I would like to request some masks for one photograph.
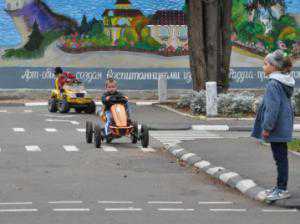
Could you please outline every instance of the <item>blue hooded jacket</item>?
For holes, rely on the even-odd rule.
[[[270,74],[269,80],[266,87],[266,91],[262,103],[259,108],[258,111],[251,136],[263,140],[262,134],[263,130],[270,131],[270,136],[268,139],[264,139],[269,142],[288,142],[292,140],[293,127],[294,115],[291,100],[295,84],[295,80],[292,76],[278,72],[273,72],[275,73]]]

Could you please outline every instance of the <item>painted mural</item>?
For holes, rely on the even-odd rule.
[[[148,80],[157,80],[158,74],[166,74],[172,80],[177,80],[179,84],[173,85],[182,88],[191,88],[191,80],[189,68],[187,18],[184,0],[19,0],[0,0],[0,76],[18,73],[26,82],[31,79],[47,77],[51,72],[51,67],[62,66],[80,74],[86,74],[88,80],[92,83],[93,78],[99,80],[109,76],[119,79]],[[234,4],[232,14],[231,40],[229,44],[233,47],[231,64],[232,70],[230,77],[232,81],[231,87],[234,87],[243,82],[244,87],[255,87],[259,85],[260,69],[265,54],[279,48],[283,49],[288,54],[294,57],[296,66],[300,68],[300,0],[288,0],[270,8],[255,4],[253,0],[233,0]],[[252,80],[254,84],[248,85]],[[182,85],[179,80],[184,80]]]

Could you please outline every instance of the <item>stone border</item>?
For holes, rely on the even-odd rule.
[[[260,202],[266,204],[270,204],[265,201],[266,197],[265,191],[266,189],[258,185],[251,179],[244,179],[242,176],[235,172],[219,166],[215,166],[208,161],[204,160],[199,156],[193,153],[188,152],[187,150],[176,144],[175,145],[167,144],[163,144],[165,149],[179,160],[179,162],[190,166],[198,170],[202,171],[211,177],[220,181],[231,188],[237,190],[244,195],[249,198]],[[300,205],[299,203],[294,204],[287,204],[285,200],[279,200],[272,203],[274,205],[285,208],[294,208],[299,209]]]
[[[197,169],[201,170],[212,177],[217,179],[228,186],[235,189],[239,191],[243,194],[252,199],[262,202],[264,202],[266,196],[264,191],[267,190],[257,185],[253,180],[249,179],[244,179],[237,173],[222,167],[212,165],[209,161],[204,160],[196,154],[188,152],[187,150],[177,145],[164,144],[164,148],[170,153],[176,157],[179,161],[189,165]]]

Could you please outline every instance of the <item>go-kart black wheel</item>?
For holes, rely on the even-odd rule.
[[[57,104],[55,99],[54,98],[50,98],[52,99],[49,99],[48,104],[48,111],[52,113],[58,112],[57,111]]]
[[[114,137],[108,136],[105,137],[106,143],[110,144],[112,142],[113,138]]]
[[[135,144],[138,142],[138,126],[137,122],[133,122],[132,126],[133,124],[133,132],[131,134],[131,141],[134,145]]]
[[[101,127],[98,126],[100,125],[96,125],[94,131],[94,143],[96,148],[100,148],[101,146],[102,139],[101,132]]]
[[[83,113],[81,112],[85,109],[79,108],[75,108],[75,112],[78,113]]]
[[[93,135],[93,126],[92,122],[88,121],[86,123],[86,141],[88,144],[92,143]]]
[[[68,102],[64,99],[62,100],[58,103],[58,109],[60,113],[68,113],[70,111],[70,107]]]
[[[85,110],[85,113],[92,114],[94,114],[96,111],[96,106],[94,102],[95,101],[91,101],[91,102]]]
[[[141,138],[141,142],[143,147],[146,148],[148,147],[149,143],[149,130],[147,126],[146,125],[142,125],[141,130],[141,136],[140,136]]]

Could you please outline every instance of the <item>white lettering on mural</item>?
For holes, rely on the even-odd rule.
[[[234,82],[237,83],[242,83],[246,82],[250,80],[260,80],[258,81],[263,82],[267,79],[263,71],[255,70],[240,70],[230,69],[229,79]],[[291,74],[295,79],[300,79],[300,71],[292,71]]]
[[[76,72],[75,74],[77,78],[85,82],[90,83],[95,80],[101,80],[104,78],[113,78],[117,80],[132,80],[136,81],[141,80],[158,80],[160,76],[166,76],[168,80],[184,80],[187,84],[192,82],[191,72],[187,71],[181,72],[176,71],[172,72],[134,72],[136,71],[130,72],[125,72],[115,71],[112,69],[108,69],[106,73],[106,77],[103,77],[103,73],[94,71],[90,72],[84,71]],[[44,71],[40,71],[28,69],[25,70],[24,74],[21,75],[21,79],[27,82],[34,80],[54,80],[55,76],[51,69],[49,68]]]

